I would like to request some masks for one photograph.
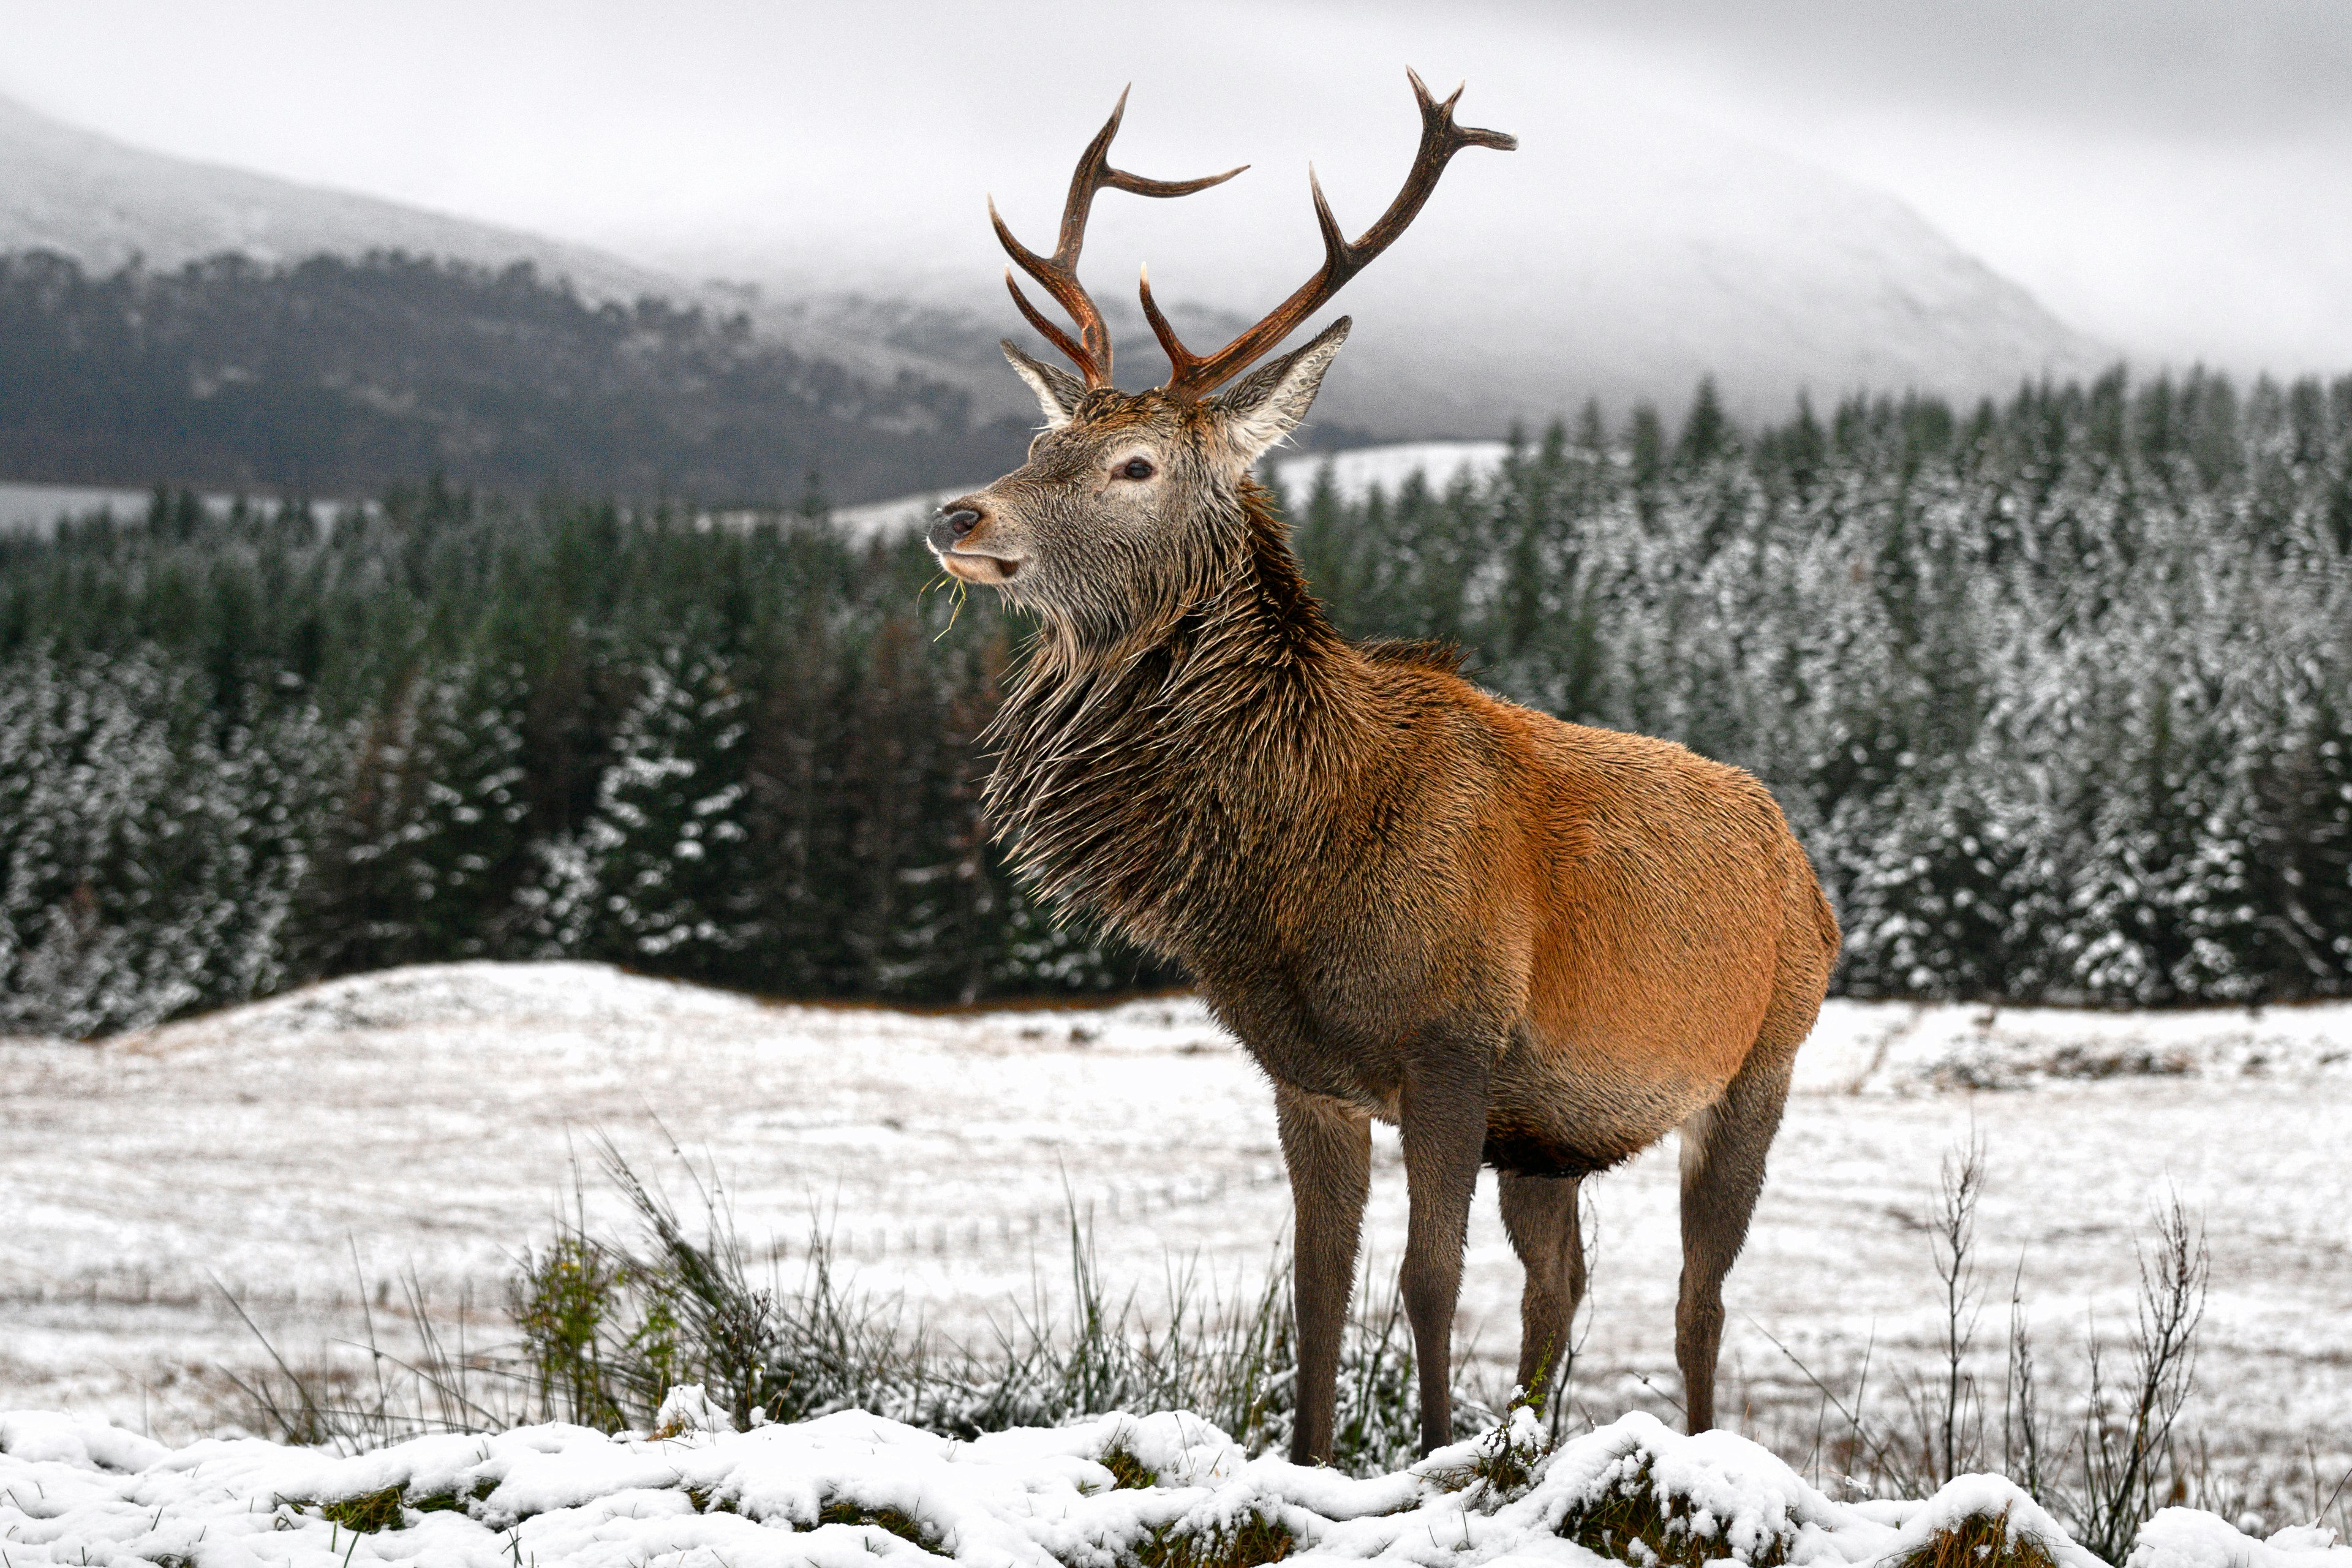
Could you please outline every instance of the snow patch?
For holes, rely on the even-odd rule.
[[[856,1567],[874,1559],[948,1558],[981,1568],[1114,1568],[1154,1539],[1227,1531],[1253,1517],[1290,1531],[1293,1561],[1475,1565],[1596,1560],[1575,1538],[1582,1512],[1638,1474],[1691,1530],[1743,1563],[1771,1545],[1790,1566],[1875,1564],[1971,1515],[2006,1518],[2045,1545],[2063,1568],[2103,1568],[2017,1488],[1995,1476],[1965,1476],[1920,1503],[1836,1503],[1763,1448],[1727,1432],[1683,1436],[1638,1413],[1565,1444],[1516,1492],[1496,1496],[1459,1484],[1477,1443],[1444,1448],[1404,1472],[1363,1479],[1244,1454],[1217,1428],[1187,1413],[1107,1415],[1057,1429],[1016,1429],[959,1442],[854,1411],[744,1433],[699,1429],[668,1438],[553,1424],[483,1436],[436,1436],[349,1457],[247,1439],[201,1441],[175,1450],[68,1417],[34,1413],[0,1416],[0,1529],[13,1565],[177,1558],[217,1568],[364,1558],[389,1563],[635,1565],[656,1560]],[[2170,1508],[2145,1529],[2128,1568],[2344,1568],[2352,1552],[2281,1538],[2260,1543],[2213,1515]],[[1116,1447],[1154,1473],[1159,1484],[1121,1489],[1101,1460]],[[401,1503],[391,1527],[355,1535],[363,1503],[387,1512],[390,1492]]]
[[[2118,1012],[2047,1007],[2009,1008],[1967,1004],[1926,1005],[1833,999],[1824,1004],[1818,1025],[1797,1058],[1796,1090],[1825,1093],[2016,1089],[2049,1082],[2129,1078],[2213,1078],[2325,1074],[2352,1069],[2352,1004],[2330,1003],[2255,1009],[2222,1008]]]

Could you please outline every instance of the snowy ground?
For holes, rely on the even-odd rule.
[[[262,1354],[223,1298],[232,1291],[291,1354],[362,1336],[362,1300],[398,1300],[397,1277],[413,1267],[445,1313],[470,1290],[478,1320],[493,1319],[512,1252],[547,1234],[581,1161],[597,1205],[591,1140],[608,1134],[646,1171],[677,1171],[663,1130],[724,1178],[744,1233],[795,1249],[815,1215],[866,1287],[904,1292],[946,1331],[968,1333],[1062,1267],[1066,1205],[1091,1213],[1103,1273],[1156,1302],[1171,1262],[1254,1289],[1288,1218],[1267,1090],[1193,1002],[940,1016],[775,1005],[579,964],[438,966],[354,978],[100,1046],[0,1040],[0,1410],[65,1406],[178,1440],[213,1429],[225,1407],[210,1367],[254,1367]],[[2352,1448],[2352,1006],[2147,1016],[1832,1003],[1811,1045],[1748,1252],[1729,1282],[1727,1410],[1769,1441],[1811,1430],[1815,1395],[1772,1339],[1834,1381],[1871,1345],[1883,1369],[1941,1333],[1927,1241],[1917,1228],[1946,1152],[1975,1129],[1988,1143],[1991,1181],[1980,1218],[1993,1355],[2013,1268],[2053,1363],[2090,1313],[2119,1335],[2131,1313],[2134,1237],[2168,1188],[2201,1214],[2211,1236],[2213,1287],[2196,1418],[2221,1447]],[[1601,1250],[1576,1398],[1601,1421],[1673,1393],[1674,1157],[1668,1147],[1597,1182]],[[1517,1274],[1488,1200],[1475,1217],[1461,1327],[1490,1362],[1513,1354]],[[1389,1268],[1402,1241],[1404,1187],[1391,1137],[1381,1142],[1367,1237]]]
[[[1632,1498],[1680,1522],[1721,1561],[1843,1568],[1902,1562],[1954,1528],[1982,1521],[2039,1547],[2053,1568],[2104,1568],[2020,1490],[1990,1476],[1962,1476],[1924,1501],[1839,1503],[1813,1489],[1766,1450],[1724,1431],[1684,1438],[1637,1412],[1545,1455],[1537,1426],[1439,1452],[1402,1473],[1364,1479],[1244,1455],[1210,1425],[1184,1415],[1112,1415],[1055,1430],[1014,1430],[957,1443],[852,1411],[802,1425],[606,1436],[577,1426],[539,1426],[488,1436],[432,1436],[349,1458],[247,1440],[201,1442],[176,1452],[118,1429],[56,1415],[0,1416],[0,1550],[13,1566],[96,1562],[234,1567],[393,1562],[459,1568],[546,1563],[581,1568],[866,1567],[874,1558],[910,1565],[949,1558],[981,1568],[1113,1568],[1144,1560],[1219,1562],[1247,1530],[1287,1536],[1287,1560],[1470,1568],[1508,1563],[1587,1568],[1637,1556],[1598,1527]],[[2141,1530],[2129,1568],[2352,1568],[2352,1550],[2331,1549],[2329,1531],[2292,1526],[2258,1542],[2211,1514],[2171,1508]],[[1503,1478],[1492,1465],[1517,1447],[1534,1473]],[[1132,1484],[1104,1462],[1117,1453]]]
[[[123,519],[144,516],[151,492],[114,489],[0,482],[0,537],[14,534],[48,535],[62,516],[78,518],[98,512],[108,512]]]

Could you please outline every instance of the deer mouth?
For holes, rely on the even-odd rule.
[[[1013,579],[1023,566],[1024,558],[1005,558],[969,552],[948,551],[936,552],[943,569],[963,581],[983,584],[1001,584]]]

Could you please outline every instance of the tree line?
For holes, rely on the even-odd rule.
[[[0,1025],[84,1036],[267,992],[314,976],[433,959],[583,956],[763,993],[937,1002],[1177,980],[1034,905],[1006,876],[977,809],[981,734],[1026,631],[984,595],[950,595],[918,542],[851,539],[818,512],[709,531],[687,515],[553,496],[520,504],[432,483],[323,521],[295,503],[211,512],[167,492],[138,521],[88,520],[0,550]],[[1616,429],[1593,412],[1520,446],[1494,476],[1348,500],[1326,484],[1286,500],[1309,578],[1351,634],[1455,641],[1480,682],[1562,717],[1671,736],[1763,776],[1819,865],[1849,934],[1837,984],[1848,994],[2120,1005],[2247,1002],[2343,994],[2352,981],[2352,381],[2241,387],[2212,374],[2131,384],[2119,374],[1958,411],[1929,399],[1863,399],[1742,431],[1705,386],[1677,426],[1643,409]]]

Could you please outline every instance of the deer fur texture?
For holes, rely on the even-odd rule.
[[[1400,1125],[1411,1208],[1402,1289],[1417,1345],[1423,1449],[1450,1441],[1450,1339],[1470,1204],[1481,1163],[1498,1170],[1506,1228],[1527,1268],[1520,1378],[1558,1367],[1582,1287],[1576,1184],[1681,1129],[1685,1258],[1676,1339],[1691,1429],[1711,1426],[1723,1279],[1744,1240],[1799,1047],[1812,1026],[1840,942],[1812,868],[1769,795],[1751,775],[1661,741],[1566,723],[1494,697],[1459,677],[1452,653],[1423,645],[1351,644],[1312,595],[1252,464],[1304,417],[1349,327],[1344,321],[1211,398],[1091,387],[1004,345],[1047,416],[1022,468],[945,507],[929,537],[945,568],[1034,614],[1040,631],[989,735],[997,755],[985,802],[1019,868],[1052,899],[1181,963],[1271,1080],[1295,1202],[1299,1373],[1294,1458],[1330,1457],[1339,1346],[1354,1275],[1373,1118]]]

